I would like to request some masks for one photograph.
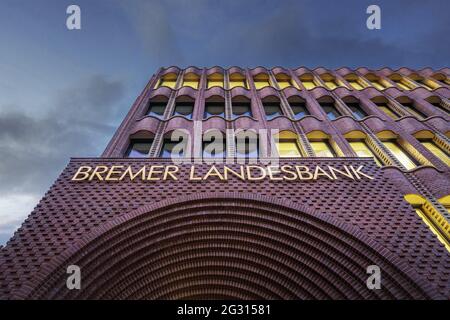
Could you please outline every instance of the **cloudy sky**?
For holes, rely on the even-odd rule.
[[[276,0],[191,0],[169,1],[115,0],[0,0],[0,245],[5,243],[34,207],[67,163],[71,156],[99,156],[127,111],[154,71],[161,66],[233,66],[252,67],[260,65],[270,67],[280,65],[291,67],[299,66],[336,68],[341,66],[379,68],[384,66],[421,68],[428,66],[436,69],[449,66],[450,48],[449,0],[432,0],[428,1],[408,0],[373,1],[357,0],[326,1]],[[380,4],[382,16],[382,30],[369,31],[366,27],[366,7],[371,4]],[[70,31],[66,28],[66,9],[71,3],[81,6],[82,30]]]

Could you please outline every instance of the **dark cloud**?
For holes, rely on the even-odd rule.
[[[43,192],[52,182],[71,156],[98,156],[102,149],[106,146],[107,138],[111,136],[119,120],[119,103],[124,95],[124,85],[120,81],[112,80],[100,75],[96,75],[79,84],[57,93],[51,104],[50,111],[38,118],[23,113],[21,107],[4,107],[5,111],[0,114],[0,153],[2,157],[0,164],[0,180],[7,183],[0,184],[0,191],[3,195],[18,192],[28,193],[33,192]]]

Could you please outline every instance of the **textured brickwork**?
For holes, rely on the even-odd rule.
[[[450,194],[449,169],[441,160],[421,145],[414,135],[423,131],[433,132],[436,143],[448,149],[449,114],[429,103],[429,98],[438,98],[444,111],[449,106],[448,69],[415,71],[405,68],[395,71],[386,68],[378,71],[341,69],[332,71],[321,68],[310,70],[304,68],[292,69],[189,68],[185,70],[172,67],[159,70],[135,102],[101,158],[73,159],[18,231],[0,252],[0,298],[119,298],[138,299],[178,298],[357,299],[403,299],[450,298],[450,254],[404,199],[405,194],[412,193],[426,196],[445,218],[450,218],[436,200]],[[316,131],[323,131],[342,152],[341,158],[319,158],[283,159],[280,164],[319,166],[364,165],[375,179],[356,181],[346,179],[307,181],[244,181],[233,179],[225,182],[212,178],[202,182],[189,181],[186,177],[189,165],[181,166],[179,181],[77,181],[69,181],[80,165],[131,165],[135,168],[153,164],[170,164],[165,160],[156,158],[164,135],[179,127],[193,133],[193,120],[203,120],[205,98],[223,97],[226,107],[225,118],[212,117],[202,122],[203,129],[274,129],[295,131],[309,156],[313,155],[306,136]],[[387,79],[394,74],[403,76],[440,77],[441,87],[429,90],[419,86],[407,91],[396,87],[380,90],[368,84],[363,90],[353,90],[345,79],[350,73],[364,79],[372,74]],[[421,164],[409,173],[387,154],[376,135],[388,131],[394,133]],[[364,133],[373,149],[377,151],[384,164],[380,169],[372,160],[356,158],[344,135],[355,131]],[[125,159],[124,155],[133,134],[145,132],[155,137],[149,159]],[[249,88],[205,88],[208,75],[220,72],[226,80],[235,71],[247,78]],[[85,290],[68,292],[65,288],[65,267],[72,263],[80,265],[84,271]],[[267,74],[271,80],[283,73],[298,85],[281,90],[277,85],[256,90],[252,78],[259,74]],[[196,100],[192,120],[170,115],[175,99],[182,96]],[[380,265],[383,273],[383,289],[371,292],[365,287],[366,267],[371,264]],[[230,105],[237,96],[251,99],[252,117],[230,118]],[[279,97],[285,114],[270,120],[265,119],[261,101],[268,97]],[[149,101],[158,97],[167,99],[169,105],[163,120],[146,115]],[[289,112],[289,99],[298,97],[306,101],[310,115],[296,121]],[[330,122],[319,105],[320,99],[333,99],[343,115]],[[350,97],[356,98],[369,116],[359,120],[354,118],[343,101]],[[418,120],[394,101],[410,98],[427,118]],[[402,117],[394,121],[379,110],[374,102],[384,97]],[[177,88],[155,87],[159,79],[169,73],[177,74]],[[347,84],[329,91],[320,78],[327,73]],[[183,75],[191,72],[199,76],[199,89],[181,86]],[[310,73],[319,84],[314,89],[306,90],[299,78]],[[207,166],[199,165],[198,172],[204,174]]]

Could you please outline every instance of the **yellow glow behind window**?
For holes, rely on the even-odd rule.
[[[448,166],[450,166],[450,159],[447,154],[434,143],[435,142],[429,141],[421,141],[422,145],[426,148],[437,157],[441,160]]]
[[[396,114],[394,114],[390,108],[386,106],[382,105],[383,106],[379,106],[380,110],[381,110],[385,113],[390,117],[395,120],[398,118]]]
[[[310,144],[314,152],[317,157],[334,157],[334,154],[330,149],[327,143],[322,141],[311,141]]]
[[[381,166],[381,164],[375,155],[365,142],[361,141],[350,141],[349,144],[350,144],[352,148],[358,156],[359,157],[373,157],[377,165]]]
[[[293,139],[288,139],[290,140],[282,140],[278,141],[277,146],[278,152],[280,157],[301,157],[301,155],[299,147],[297,141]]]
[[[406,152],[402,150],[400,146],[395,142],[389,141],[382,142],[391,152],[407,170],[410,170],[416,167],[416,164]]]

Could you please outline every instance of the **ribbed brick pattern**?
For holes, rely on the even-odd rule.
[[[445,296],[449,296],[450,256],[403,198],[396,185],[372,161],[355,158],[331,159],[310,158],[298,160],[282,160],[280,164],[329,165],[337,167],[343,164],[358,166],[364,164],[368,173],[376,179],[359,181],[343,180],[332,181],[321,179],[314,182],[287,181],[267,181],[249,182],[236,179],[224,182],[212,179],[199,183],[187,180],[189,166],[183,166],[180,172],[180,180],[152,182],[135,181],[109,182],[71,182],[70,179],[80,165],[132,165],[135,170],[143,165],[169,163],[161,159],[140,160],[122,159],[73,159],[19,231],[2,251],[0,271],[3,297],[21,297],[32,286],[38,287],[55,265],[64,265],[61,254],[70,248],[86,243],[86,238],[90,233],[99,234],[104,232],[109,222],[121,216],[122,223],[128,221],[127,215],[144,206],[155,205],[163,201],[181,201],[189,196],[234,193],[249,197],[258,197],[267,207],[265,212],[255,208],[255,212],[261,211],[260,220],[247,208],[229,209],[224,205],[218,208],[184,210],[180,217],[180,228],[170,227],[164,237],[177,237],[177,232],[188,232],[198,228],[199,235],[192,235],[193,241],[205,236],[205,242],[197,244],[203,248],[198,254],[212,253],[230,230],[231,252],[241,247],[256,246],[254,237],[247,244],[238,231],[256,234],[266,233],[264,243],[276,235],[280,244],[279,252],[295,252],[306,235],[299,231],[298,237],[292,238],[289,246],[282,248],[281,243],[288,240],[295,231],[288,225],[295,214],[268,207],[276,200],[289,207],[298,208],[296,215],[301,217],[303,212],[325,216],[337,223],[337,229],[316,235],[338,249],[340,255],[354,256],[352,246],[343,247],[338,242],[345,241],[347,225],[358,229],[368,245],[377,244],[380,256],[395,256],[391,263],[396,266],[405,265],[415,274],[413,282],[423,290],[427,287],[419,279],[423,279]],[[339,293],[354,297],[363,293],[356,284],[356,279],[361,279],[364,270],[354,271],[357,265],[362,266],[363,262],[380,262],[380,257],[359,242],[357,251],[359,255],[366,251],[364,260],[354,260],[352,280],[355,286],[352,292],[347,292],[342,288],[334,292],[322,293],[322,297],[338,297]],[[268,220],[265,232],[250,224],[258,222],[261,226],[264,219],[274,219],[278,216],[280,227],[276,233]],[[305,297],[320,296],[311,288],[300,289],[298,284],[295,294],[290,292],[291,296]],[[155,295],[146,288],[129,294]],[[403,291],[397,295],[385,292],[382,297],[407,297]],[[216,217],[223,218],[228,229],[221,230]],[[294,260],[306,261],[307,257],[297,251]],[[143,238],[136,243],[152,247],[151,241]],[[155,253],[153,257],[161,263],[170,263]],[[226,292],[220,291],[204,292],[204,297]],[[205,174],[207,166],[198,166],[198,174]],[[192,226],[183,219],[184,215],[192,216]],[[103,247],[105,251],[108,256],[116,250]],[[152,224],[143,223],[142,228],[151,228]],[[126,247],[132,243],[128,242],[116,245]],[[180,295],[191,295],[192,293],[180,291]],[[163,241],[157,246],[172,245]],[[176,246],[172,249],[183,250],[189,249]],[[279,217],[282,213],[287,216],[285,221]],[[273,288],[263,294],[274,294]],[[336,281],[341,281],[341,275],[336,275]],[[244,230],[242,223],[247,224],[248,230]],[[283,237],[283,230],[291,230]],[[162,208],[162,214],[171,210]],[[396,277],[388,271],[386,276]],[[200,219],[198,225],[194,224],[195,219]],[[317,260],[322,259],[317,251]],[[307,228],[303,224],[300,230]]]

